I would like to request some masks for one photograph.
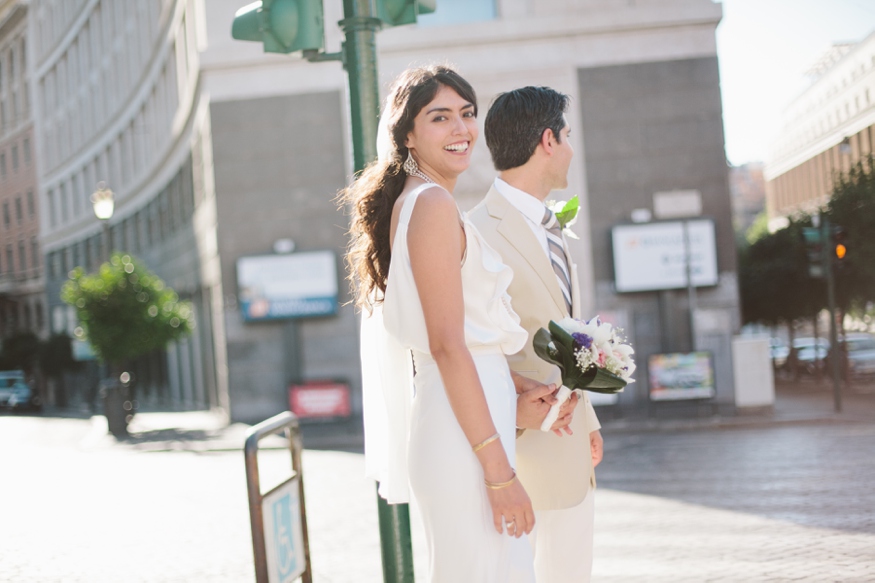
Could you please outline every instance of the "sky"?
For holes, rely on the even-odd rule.
[[[875,0],[722,0],[723,18],[717,30],[717,38],[727,157],[732,165],[766,160],[772,140],[781,127],[781,117],[784,107],[803,91],[809,82],[804,73],[833,43],[861,41],[875,31]]]

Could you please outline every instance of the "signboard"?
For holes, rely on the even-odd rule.
[[[289,390],[290,409],[300,418],[350,417],[351,413],[350,400],[350,390],[348,385],[344,383],[325,381],[312,381],[302,385],[292,385]]]
[[[292,318],[300,318],[330,315],[337,313],[338,295],[337,269],[335,253],[329,250],[288,254],[241,257],[237,263],[237,272],[240,308],[246,322]]]
[[[648,361],[648,374],[650,386],[650,399],[656,401],[698,399],[713,398],[716,393],[713,369],[710,352],[694,352],[692,353],[671,353],[651,355]]]
[[[688,286],[686,268],[686,251],[684,239],[684,223],[688,224],[690,241],[692,282],[697,287],[718,285],[715,229],[713,221],[705,218],[686,221],[672,221],[630,225],[619,225],[612,228],[612,240],[616,290],[620,293],[684,288]]]
[[[303,574],[306,568],[306,559],[304,546],[298,481],[299,477],[295,476],[265,495],[262,501],[262,510],[268,571],[268,582],[273,583],[292,583]]]

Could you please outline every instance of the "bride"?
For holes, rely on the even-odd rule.
[[[394,83],[383,116],[388,135],[388,156],[368,167],[340,198],[352,209],[351,239],[347,261],[359,305],[364,308],[362,348],[368,473],[380,481],[380,493],[390,503],[408,502],[408,482],[422,514],[429,554],[429,578],[433,583],[530,583],[534,581],[531,550],[525,536],[535,526],[532,505],[514,470],[516,398],[515,383],[504,356],[519,351],[528,338],[505,293],[513,274],[460,213],[452,194],[458,176],[467,169],[478,134],[476,97],[471,86],[450,67],[436,66],[406,70]],[[408,375],[416,368],[412,387]]]

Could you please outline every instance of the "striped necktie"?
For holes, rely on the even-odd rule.
[[[550,259],[553,270],[556,274],[560,289],[564,298],[569,316],[572,312],[570,273],[568,258],[565,252],[561,232],[561,228],[555,215],[549,208],[545,208],[545,212],[542,222],[546,232]]]

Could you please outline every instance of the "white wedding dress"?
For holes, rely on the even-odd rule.
[[[408,224],[419,194],[433,184],[426,184],[409,193],[400,211],[384,302],[363,324],[362,352],[365,399],[366,447],[368,474],[380,481],[380,493],[391,503],[408,501],[408,479],[422,515],[429,553],[429,580],[434,583],[533,583],[534,577],[532,551],[525,535],[519,539],[495,531],[482,469],[448,402],[439,370],[429,352],[427,332],[418,292],[413,278],[407,246]],[[511,308],[506,291],[513,274],[467,220],[463,219],[467,247],[462,267],[466,343],[474,360],[492,417],[511,465],[515,465],[516,394],[505,356],[520,351],[528,337]],[[415,396],[410,397],[410,355],[415,363]]]

